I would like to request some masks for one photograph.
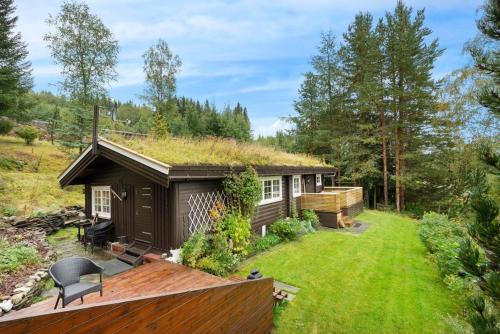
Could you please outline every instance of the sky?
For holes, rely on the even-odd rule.
[[[376,19],[394,8],[396,0],[360,0],[276,1],[262,0],[232,1],[92,0],[87,2],[93,13],[97,14],[119,42],[118,80],[109,86],[110,97],[124,102],[130,100],[142,104],[140,97],[144,89],[143,61],[142,54],[160,38],[165,39],[173,52],[181,57],[183,64],[177,83],[177,95],[189,97],[203,101],[207,99],[218,107],[240,103],[247,107],[254,135],[272,135],[278,130],[290,126],[282,119],[294,113],[293,105],[304,73],[310,69],[310,57],[315,54],[322,32],[332,30],[341,43],[342,35],[359,11],[370,11]],[[438,38],[440,46],[446,50],[435,65],[434,77],[439,78],[469,62],[470,58],[462,53],[463,44],[477,34],[475,22],[478,16],[477,9],[483,2],[478,0],[407,0],[406,3],[416,9],[426,8],[426,26],[433,31],[432,38]],[[45,90],[57,92],[56,84],[59,79],[59,69],[51,58],[42,36],[49,30],[45,21],[50,14],[57,14],[62,1],[38,0],[21,0],[15,2],[19,19],[18,28],[28,45],[30,59],[32,63],[36,91]]]

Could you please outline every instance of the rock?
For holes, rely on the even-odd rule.
[[[20,288],[24,285],[21,283],[19,283],[15,285],[15,288]]]
[[[86,218],[86,217],[85,213],[81,212],[79,212],[78,215],[78,217],[82,218]]]
[[[44,278],[47,277],[47,273],[45,272],[43,272],[40,276],[40,278]]]
[[[31,279],[37,282],[40,281],[40,277],[38,275],[34,274],[35,275],[31,275],[30,278]]]
[[[23,299],[26,294],[24,293],[16,293],[18,294],[14,294],[11,298],[11,300],[14,306],[15,306],[21,303]]]
[[[4,296],[0,296],[0,301],[9,300],[10,300],[11,296],[9,295],[2,295]]]
[[[9,312],[12,308],[13,306],[13,302],[10,300],[6,300],[1,303],[0,304],[0,309],[2,309],[5,313]]]
[[[34,287],[32,286],[36,283],[35,282],[34,280],[32,280],[28,281],[25,285],[25,287],[30,287],[28,288]]]
[[[17,288],[13,291],[15,294],[20,293],[26,293],[30,291],[30,288],[25,286],[23,286],[18,288]]]

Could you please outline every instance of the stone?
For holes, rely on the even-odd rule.
[[[15,288],[20,288],[24,285],[21,283],[19,283],[15,285]]]
[[[35,274],[36,275],[31,275],[30,278],[31,279],[35,281],[40,281],[40,277],[39,276]]]
[[[10,300],[11,296],[9,295],[2,295],[4,296],[0,296],[0,301],[9,300]]]
[[[86,218],[86,217],[85,213],[81,212],[79,212],[78,217],[85,218]]]
[[[20,293],[26,293],[30,291],[30,288],[25,286],[23,286],[18,288],[17,288],[13,291],[15,294]]]
[[[16,293],[18,294],[14,294],[11,298],[11,300],[14,306],[15,306],[21,303],[23,299],[26,294],[24,293]]]
[[[40,278],[44,278],[47,277],[47,273],[45,272],[43,272],[40,276]]]
[[[34,280],[32,280],[28,281],[25,285],[25,287],[29,287],[29,288],[33,287],[34,283],[35,283]]]
[[[10,311],[12,309],[13,305],[12,301],[10,300],[6,300],[1,303],[0,304],[0,309],[1,309],[6,313]]]

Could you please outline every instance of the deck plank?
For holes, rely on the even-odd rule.
[[[165,292],[172,292],[214,286],[231,281],[215,276],[177,264],[166,261],[158,261],[137,267],[109,278],[104,278],[103,283],[103,290],[104,292],[102,298],[97,292],[84,297],[84,305],[101,303],[115,300],[152,295]],[[56,296],[32,305],[29,307],[16,311],[12,311],[0,318],[0,322],[14,318],[22,317],[53,310],[56,300]],[[68,309],[82,304],[79,299],[65,306]]]

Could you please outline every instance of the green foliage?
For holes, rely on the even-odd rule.
[[[306,209],[304,210],[302,210],[302,220],[304,221],[308,221],[310,224],[314,229],[318,229],[320,223],[318,215],[313,211],[315,210]]]
[[[25,165],[25,162],[20,160],[16,160],[0,156],[0,169],[9,170],[16,170],[21,171]]]
[[[245,170],[239,174],[231,173],[223,180],[223,186],[224,192],[228,198],[230,203],[230,207],[245,216],[251,217],[255,207],[261,198],[261,183],[257,174],[254,168],[248,165]]]
[[[200,232],[198,232],[191,235],[189,239],[183,244],[181,252],[182,260],[185,265],[192,267],[196,267],[197,262],[203,255],[206,251],[207,245],[207,236]]]
[[[228,212],[220,219],[216,222],[215,227],[217,233],[227,236],[232,243],[233,251],[236,254],[244,256],[247,255],[247,248],[250,242],[251,232],[250,219],[237,212]]]
[[[13,128],[14,127],[14,123],[7,119],[0,119],[0,135],[5,135],[9,133]]]
[[[32,247],[21,245],[12,245],[8,243],[5,239],[0,239],[0,274],[11,273],[15,272],[22,269],[28,265],[33,265],[39,263],[40,261],[37,251],[34,247]]]
[[[32,126],[23,126],[23,127],[16,129],[15,133],[20,137],[24,139],[25,143],[28,145],[32,145],[39,134],[39,130],[36,128]]]
[[[265,251],[278,244],[282,241],[280,237],[276,234],[268,233],[263,237],[256,239],[252,246],[253,249],[255,253],[257,253]]]
[[[168,135],[168,131],[167,124],[165,118],[162,113],[156,111],[153,117],[153,123],[151,129],[151,131],[153,135],[156,139],[165,139]]]
[[[2,208],[2,213],[3,215],[8,217],[15,216],[17,212],[17,209],[14,207],[10,206],[6,206]]]
[[[419,235],[424,244],[432,255],[436,262],[439,270],[444,278],[448,275],[458,275],[461,268],[461,264],[458,258],[461,243],[465,240],[465,230],[459,223],[449,220],[446,215],[431,212],[425,214],[420,221]]]
[[[280,219],[272,224],[269,228],[269,232],[276,235],[283,240],[294,240],[298,239],[301,234],[306,233],[303,225],[298,219],[288,218],[285,219]]]
[[[218,233],[207,235],[199,232],[195,233],[183,244],[181,254],[183,263],[191,267],[206,271],[215,275],[223,276],[226,275],[235,269],[239,262],[238,257],[231,252],[225,236],[223,233]]]
[[[13,0],[2,0],[0,3],[0,43],[1,47],[0,60],[0,115],[9,115],[19,119],[26,108],[25,99],[26,93],[30,90],[33,85],[33,80],[31,72],[31,64],[28,60],[28,52],[27,45],[22,39],[21,35],[16,27],[18,17],[15,16],[16,8]]]

